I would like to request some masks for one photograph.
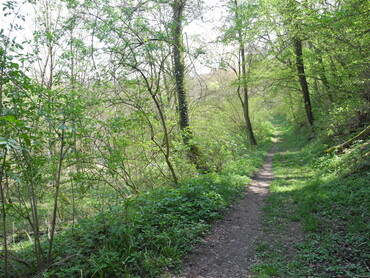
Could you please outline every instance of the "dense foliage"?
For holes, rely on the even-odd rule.
[[[239,163],[230,164],[227,170],[218,174],[211,173],[190,179],[184,182],[178,187],[163,186],[151,191],[136,196],[132,196],[96,215],[79,219],[78,224],[63,231],[55,239],[53,255],[57,261],[43,270],[43,277],[99,276],[110,277],[157,277],[162,272],[164,267],[178,266],[181,256],[192,248],[213,221],[222,217],[222,211],[227,207],[245,190],[245,186],[253,172],[262,164],[266,152],[256,149],[242,156]],[[19,272],[27,276],[35,271],[17,261],[12,264]],[[25,248],[20,255],[32,264],[36,262],[31,248]],[[41,245],[47,245],[46,237]],[[267,144],[264,149],[271,145]]]
[[[343,190],[358,179],[358,187],[347,194],[361,194],[367,168],[355,163],[357,168],[349,167],[356,158],[363,162],[367,156],[353,139],[348,145],[353,154],[322,156],[323,146],[341,144],[368,127],[370,121],[369,44],[369,2],[364,0],[321,1],[317,0],[264,1],[222,0],[214,7],[210,1],[177,0],[159,1],[121,0],[60,0],[24,1],[8,0],[1,4],[0,55],[0,156],[1,276],[20,276],[24,274],[75,275],[74,271],[82,271],[82,277],[96,274],[153,276],[160,272],[161,267],[176,265],[180,257],[206,228],[241,190],[246,180],[260,163],[274,129],[271,120],[278,117],[293,126],[308,129],[306,137],[317,141],[317,149],[305,152],[312,160],[319,159],[330,175],[305,189],[299,202],[313,208],[317,200],[310,188],[320,191],[333,187],[339,177],[347,177],[337,181]],[[193,21],[208,25],[209,10],[220,16],[216,25],[216,36],[210,39],[189,34],[188,25]],[[336,162],[348,166],[348,172],[335,171]],[[360,140],[369,140],[366,131]]]

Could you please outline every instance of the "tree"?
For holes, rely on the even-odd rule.
[[[311,104],[310,95],[308,84],[305,72],[305,68],[303,56],[303,49],[302,44],[304,33],[302,30],[300,21],[302,18],[299,14],[303,12],[300,9],[299,4],[296,0],[292,0],[285,4],[286,6],[282,5],[282,15],[285,19],[285,23],[288,29],[288,34],[293,42],[293,46],[295,50],[296,62],[297,73],[302,93],[305,110],[308,124],[312,129],[314,120],[313,116]]]
[[[257,145],[250,118],[249,99],[249,86],[250,70],[253,57],[252,51],[253,51],[252,43],[254,39],[253,35],[251,31],[253,28],[253,22],[256,17],[256,5],[247,3],[239,3],[238,0],[232,0],[230,3],[231,19],[230,26],[226,31],[223,39],[226,44],[235,41],[237,42],[238,53],[238,69],[234,68],[233,69],[238,78],[238,94],[243,110],[246,132],[250,142],[253,145]],[[246,43],[249,42],[249,53],[246,55]],[[240,89],[242,89],[242,97],[240,94]]]
[[[302,42],[300,38],[295,38],[294,40],[294,44],[296,59],[296,64],[299,81],[301,87],[306,114],[307,120],[311,128],[313,127],[314,118],[313,117],[312,109],[308,84],[306,77],[304,63],[302,46]]]
[[[247,62],[245,52],[245,47],[243,34],[244,20],[240,14],[240,7],[238,3],[238,0],[234,0],[233,5],[234,3],[235,15],[235,26],[237,30],[237,40],[239,44],[241,71],[241,82],[243,90],[243,101],[242,103],[247,132],[250,141],[252,145],[258,145],[254,135],[252,125],[250,120],[249,111],[248,83],[247,78],[247,69],[246,71]],[[254,7],[248,5],[245,9],[250,9]]]
[[[263,7],[263,15],[260,20],[264,30],[263,42],[268,43],[270,47],[270,53],[280,62],[282,67],[276,69],[277,74],[283,67],[295,73],[303,100],[304,113],[306,120],[311,128],[314,121],[318,122],[316,126],[320,129],[323,120],[331,123],[330,133],[340,133],[348,120],[357,122],[362,121],[366,118],[365,108],[359,102],[367,102],[368,78],[364,77],[368,71],[365,54],[368,49],[368,17],[363,15],[368,13],[368,1],[334,1],[329,3],[320,1],[277,1],[262,1]],[[342,114],[343,122],[338,126],[338,120],[337,113]],[[354,106],[351,113],[346,107]]]
[[[280,0],[275,2],[269,3],[270,7],[276,8],[277,15],[270,15],[271,17],[276,16],[281,19],[281,29],[275,28],[275,34],[283,44],[277,51],[284,50],[275,54],[276,56],[280,56],[281,61],[292,68],[292,64],[290,60],[287,61],[283,58],[286,47],[292,45],[294,50],[295,60],[295,68],[297,75],[303,98],[303,101],[307,122],[312,129],[314,119],[312,111],[311,99],[305,70],[305,66],[303,52],[303,41],[307,39],[308,35],[303,28],[302,20],[304,19],[302,8],[296,0],[291,0],[287,2],[281,1]]]
[[[194,136],[190,127],[189,120],[187,98],[185,83],[185,68],[184,55],[185,51],[184,47],[182,30],[184,18],[184,12],[187,2],[186,0],[175,0],[171,3],[172,9],[172,33],[173,55],[173,74],[175,79],[179,114],[179,123],[185,145],[188,149],[187,154],[190,160],[200,172],[207,172],[207,167],[201,161],[201,153],[198,147],[194,142]]]

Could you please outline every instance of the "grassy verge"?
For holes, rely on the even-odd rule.
[[[328,155],[324,153],[325,145],[319,140],[308,142],[306,135],[290,129],[282,132],[282,137],[278,152],[274,158],[274,168],[276,179],[271,186],[271,194],[269,198],[264,219],[266,231],[266,238],[256,247],[260,262],[253,267],[256,277],[369,277],[369,196],[370,188],[369,155],[370,147],[368,142],[360,142],[344,153],[339,155]]]
[[[250,178],[257,169],[262,165],[264,156],[271,143],[267,143],[257,148],[252,148],[246,153],[238,157],[236,161],[229,161],[221,172],[201,175],[182,182],[180,186],[176,187],[163,186],[139,195],[123,200],[121,204],[113,205],[97,215],[79,219],[78,224],[72,229],[65,229],[56,236],[54,245],[53,262],[37,274],[41,277],[159,277],[165,268],[175,268],[179,265],[182,255],[189,251],[207,230],[211,223],[222,216],[222,211],[238,198],[245,189]],[[14,255],[22,260],[12,261],[12,266],[15,271],[14,276],[21,275],[25,277],[30,277],[36,273],[33,251],[31,247]],[[26,266],[22,261],[28,262]],[[47,249],[46,243],[43,249]]]

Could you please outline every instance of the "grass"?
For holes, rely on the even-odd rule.
[[[67,227],[56,235],[54,243],[53,264],[46,266],[40,271],[36,270],[34,253],[32,247],[24,248],[13,255],[22,260],[12,261],[12,268],[25,277],[30,277],[38,272],[41,277],[159,277],[167,268],[176,269],[180,264],[182,255],[189,251],[209,228],[212,222],[222,217],[222,212],[226,208],[240,196],[253,173],[262,165],[264,157],[272,142],[263,145],[258,148],[250,148],[248,152],[237,158],[241,163],[230,161],[221,172],[201,175],[185,180],[177,187],[163,186],[123,200],[118,204],[109,206],[103,211],[93,216],[88,215],[80,219],[73,229]],[[43,249],[47,250],[48,243],[45,239]],[[0,261],[0,277],[2,268],[3,261]],[[27,260],[27,265],[20,263]]]
[[[279,149],[274,158],[274,170],[276,178],[271,187],[271,194],[265,209],[264,222],[267,237],[257,246],[256,250],[261,262],[252,267],[256,277],[369,277],[369,206],[370,178],[368,153],[370,148],[368,142],[361,142],[351,148],[345,154],[329,155],[324,153],[325,145],[322,140],[306,140],[307,134],[291,129],[284,129],[282,133]]]

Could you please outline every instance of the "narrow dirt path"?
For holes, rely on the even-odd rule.
[[[268,153],[263,166],[253,178],[246,193],[241,200],[229,209],[226,214],[224,220],[216,224],[208,236],[204,239],[204,243],[196,249],[184,259],[184,266],[180,275],[173,275],[172,278],[231,278],[250,277],[250,268],[252,264],[256,262],[254,250],[255,242],[263,236],[262,225],[260,217],[261,211],[268,193],[268,187],[274,178],[272,167],[272,158],[276,150],[276,144],[277,140],[275,137],[273,146]]]

